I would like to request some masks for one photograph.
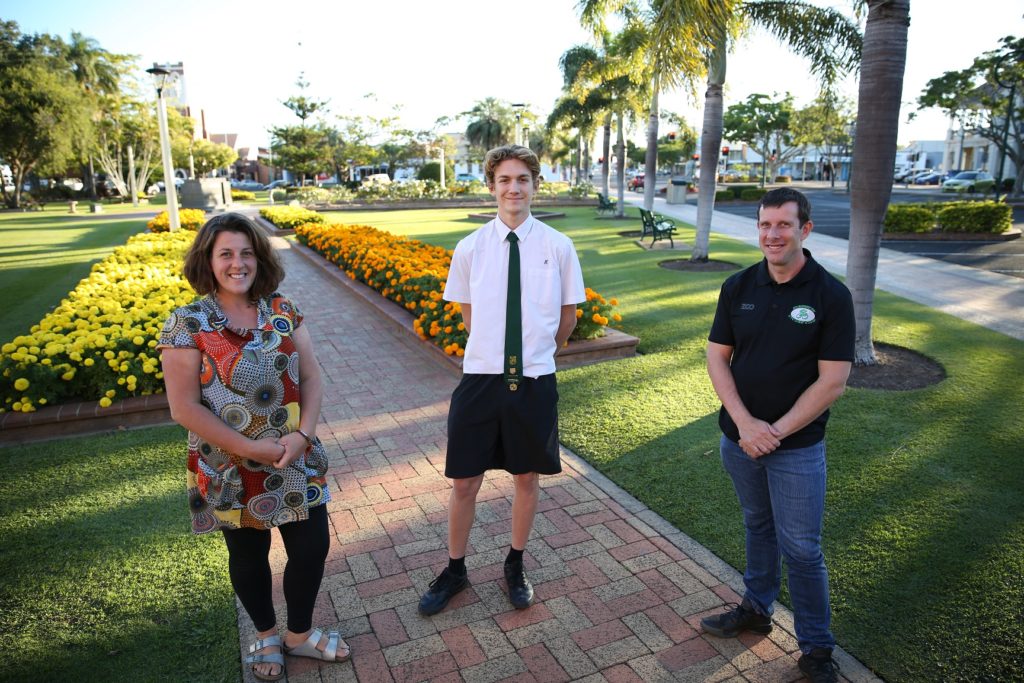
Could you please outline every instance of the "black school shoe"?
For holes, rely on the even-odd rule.
[[[798,661],[798,668],[814,683],[837,683],[839,665],[831,658],[832,650],[825,648],[816,648],[809,653],[802,655]]]
[[[761,634],[769,634],[773,628],[771,618],[755,611],[749,602],[745,598],[742,603],[731,610],[701,619],[701,625],[704,631],[718,637],[729,638],[738,636],[741,632],[750,631]]]
[[[504,568],[504,574],[508,588],[510,601],[516,609],[524,609],[529,607],[532,603],[534,592],[532,585],[526,575],[522,561],[513,563],[505,563]]]
[[[457,575],[451,572],[446,567],[435,580],[429,584],[429,589],[422,597],[418,606],[419,613],[425,616],[433,615],[443,610],[454,596],[469,586],[468,574]]]

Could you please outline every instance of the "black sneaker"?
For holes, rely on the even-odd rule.
[[[744,631],[751,631],[762,634],[769,634],[772,629],[772,622],[770,617],[756,612],[748,601],[744,600],[741,604],[730,610],[717,615],[706,617],[700,621],[704,631],[718,637],[729,638],[735,637]]]
[[[470,585],[467,574],[458,575],[451,572],[446,567],[435,580],[429,584],[429,589],[422,597],[418,606],[419,613],[426,616],[436,614],[445,608],[450,599]]]
[[[825,648],[816,648],[809,653],[802,655],[798,661],[798,668],[814,683],[837,683],[839,664],[832,659],[832,650]]]
[[[505,563],[504,568],[504,574],[508,588],[510,601],[516,609],[523,609],[527,608],[531,605],[534,594],[534,590],[527,576],[522,562],[516,562],[512,563]]]

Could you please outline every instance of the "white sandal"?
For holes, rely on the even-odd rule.
[[[274,635],[263,639],[259,639],[249,646],[250,655],[245,658],[245,663],[250,665],[251,672],[255,678],[264,681],[278,681],[285,677],[285,665],[284,656],[281,652],[268,654],[254,654],[259,650],[275,646],[284,649],[282,641],[279,635]],[[255,665],[263,663],[277,664],[280,668],[276,675],[262,673],[256,670]]]
[[[350,646],[342,640],[340,632],[336,631],[329,631],[327,635],[328,640],[327,645],[323,651],[319,650],[317,646],[323,637],[323,632],[318,628],[314,628],[304,643],[294,647],[284,646],[284,652],[291,656],[306,657],[328,662],[344,662],[351,658]],[[346,650],[344,656],[340,658],[336,657],[339,644]]]

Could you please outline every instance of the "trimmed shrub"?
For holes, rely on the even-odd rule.
[[[252,201],[256,199],[255,193],[250,191],[234,190],[234,188],[231,192],[232,201]]]
[[[584,181],[576,185],[569,187],[567,193],[569,198],[576,199],[584,199],[596,193],[596,188],[590,181]]]
[[[271,192],[271,196],[275,202],[283,202],[287,200],[287,190],[279,188],[275,189]]]
[[[417,173],[417,180],[432,180],[436,182],[440,182],[440,163],[436,161],[432,161],[424,164]],[[454,167],[454,162],[446,159],[445,170],[446,175],[445,177],[446,183],[453,181],[455,176]]]
[[[938,212],[938,223],[943,232],[1002,233],[1009,229],[1012,225],[1012,211],[1010,206],[992,201],[970,202],[948,202]]]
[[[792,183],[792,177],[787,175],[779,175],[774,178],[774,183]]]
[[[179,209],[179,222],[181,229],[197,231],[205,222],[205,211],[201,209]],[[169,213],[165,210],[158,214],[147,223],[147,227],[150,232],[168,232],[170,229]]]
[[[922,233],[931,231],[935,227],[936,217],[935,208],[929,204],[896,204],[890,203],[883,221],[883,231],[889,233]]]
[[[715,196],[715,202],[730,201],[734,200],[736,196],[730,188],[725,190],[720,190],[716,191]]]
[[[767,192],[767,190],[763,188],[750,188],[742,191],[739,197],[742,201],[759,201]]]
[[[735,185],[729,189],[733,194],[735,198],[740,199],[743,191],[751,189],[760,189],[755,185]]]
[[[299,207],[285,206],[279,207],[275,206],[260,208],[260,215],[281,229],[293,229],[300,225],[308,223],[324,223],[324,217],[317,212]]]

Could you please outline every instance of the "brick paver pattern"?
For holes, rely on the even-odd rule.
[[[536,604],[518,612],[508,602],[501,567],[510,542],[512,479],[504,472],[488,473],[481,489],[466,562],[472,584],[435,617],[421,617],[416,610],[419,597],[446,562],[448,480],[443,477],[448,402],[459,377],[432,351],[310,265],[293,247],[280,249],[288,275],[280,289],[303,309],[325,380],[324,405],[318,432],[330,455],[332,545],[313,625],[339,628],[353,649],[351,662],[327,665],[305,658],[287,658],[288,681],[435,682],[684,681],[790,681],[800,679],[797,644],[790,632],[777,626],[771,635],[724,640],[701,634],[699,620],[740,596],[570,465],[560,475],[543,477],[539,508],[524,562],[536,590]],[[285,623],[280,581],[285,555],[275,532],[272,559],[280,625]],[[242,649],[255,638],[252,623],[240,608],[239,621]]]

